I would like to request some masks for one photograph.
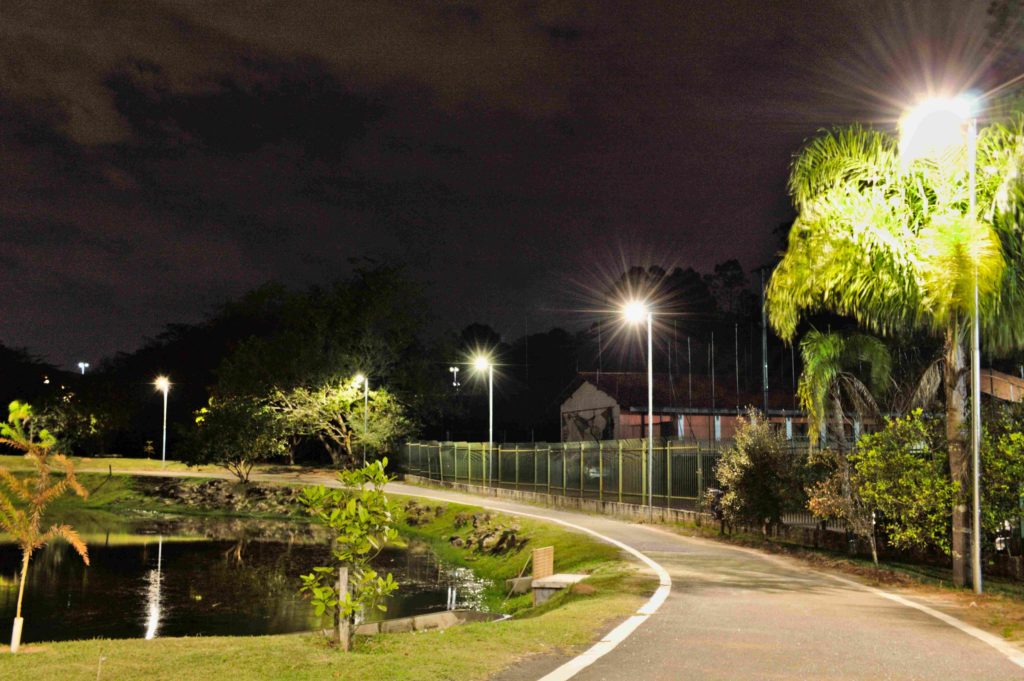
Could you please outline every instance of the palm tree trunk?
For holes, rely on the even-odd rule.
[[[964,428],[967,398],[965,355],[961,335],[961,324],[955,323],[947,329],[945,338],[944,387],[946,406],[946,433],[951,480],[956,487],[952,512],[952,556],[953,582],[956,587],[966,586],[968,514],[967,500],[968,480],[968,462]]]

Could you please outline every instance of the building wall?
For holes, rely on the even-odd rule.
[[[595,441],[616,439],[627,436],[621,435],[620,412],[619,406],[611,396],[589,383],[583,383],[561,406],[561,438],[562,442],[573,441]]]

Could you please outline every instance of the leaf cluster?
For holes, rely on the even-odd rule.
[[[766,530],[779,524],[784,513],[803,507],[804,498],[802,480],[804,462],[800,456],[789,449],[785,440],[759,412],[751,409],[746,416],[739,419],[734,446],[724,452],[718,464],[717,477],[724,490],[721,506],[725,518],[729,523],[760,525]]]
[[[330,614],[352,619],[372,608],[386,610],[381,600],[398,588],[391,574],[379,575],[370,565],[384,547],[398,543],[397,509],[388,499],[383,490],[389,478],[386,472],[387,458],[368,463],[364,468],[338,472],[339,487],[316,486],[304,488],[299,500],[314,519],[332,530],[333,537],[332,554],[335,564],[331,566],[317,566],[310,574],[302,576],[301,592],[308,595],[316,615]],[[336,582],[339,567],[349,568],[349,586],[347,591],[339,593]]]
[[[42,525],[45,508],[56,498],[70,491],[85,499],[89,493],[77,480],[71,460],[62,454],[51,452],[57,439],[45,429],[37,428],[31,406],[14,400],[9,406],[8,420],[0,424],[0,443],[21,451],[32,464],[34,470],[27,476],[17,476],[7,468],[0,467],[0,529],[13,536],[25,555],[30,555],[53,539],[62,538],[69,542],[86,564],[90,563],[86,544],[69,524],[56,524],[44,529]],[[54,469],[62,474],[54,480]]]

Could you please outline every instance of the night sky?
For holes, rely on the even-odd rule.
[[[790,157],[820,126],[857,120],[891,126],[901,105],[925,90],[989,85],[987,2],[864,2],[780,1],[570,2],[47,2],[4,0],[0,10],[0,340],[66,366],[135,348],[170,322],[198,322],[216,305],[270,279],[299,287],[348,275],[353,257],[405,264],[433,300],[439,330],[484,321],[510,337],[552,326],[579,327],[587,296],[628,264],[694,267],[702,271],[735,256],[749,269],[768,261],[777,245],[771,230],[790,216],[784,185]]]

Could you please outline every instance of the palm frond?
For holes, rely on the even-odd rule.
[[[82,558],[86,565],[90,564],[87,545],[70,525],[61,525],[52,525],[40,538],[37,546],[43,546],[46,542],[59,537],[65,539],[76,551]]]
[[[932,362],[923,372],[911,393],[907,396],[898,410],[902,412],[906,412],[918,408],[926,408],[936,401],[943,382],[943,360],[939,358]]]
[[[15,496],[26,502],[30,501],[31,497],[31,492],[25,482],[15,476],[12,472],[5,468],[0,468],[0,483],[8,489]]]

